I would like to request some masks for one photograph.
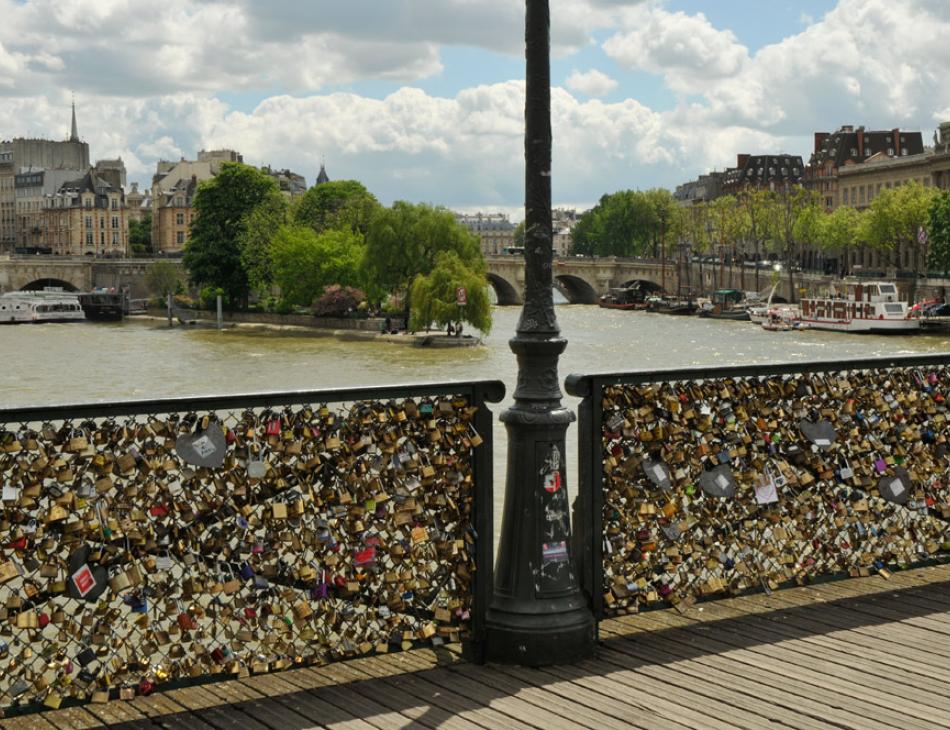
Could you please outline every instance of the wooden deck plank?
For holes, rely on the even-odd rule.
[[[469,697],[474,703],[490,708],[508,716],[525,726],[541,728],[567,729],[571,728],[571,722],[563,716],[550,711],[544,707],[529,701],[531,694],[527,689],[512,695],[507,695],[489,686],[470,679],[449,668],[440,668],[427,673],[427,679],[461,695]]]
[[[946,682],[950,681],[950,672],[934,681],[932,671],[919,663],[901,663],[891,655],[878,652],[871,657],[867,648],[819,635],[813,635],[783,619],[782,615],[765,614],[757,616],[743,616],[741,625],[753,629],[747,636],[763,642],[770,634],[775,638],[780,638],[788,646],[794,646],[795,650],[806,656],[816,656],[844,667],[860,668],[864,671],[876,675],[883,666],[891,666],[899,676],[895,681],[899,684],[918,688],[923,692],[943,691]],[[707,610],[719,620],[737,620],[741,612],[721,606],[716,606]]]
[[[218,706],[223,704],[222,700],[217,696],[209,692],[203,686],[195,686],[171,690],[165,693],[168,696],[175,702],[192,712]]]
[[[487,668],[479,667],[476,671],[466,672],[464,666],[452,670],[465,673],[477,681],[487,683],[502,692],[516,693],[526,688],[531,688],[531,702],[539,701],[548,709],[564,713],[580,725],[587,727],[608,728],[628,727],[645,728],[661,727],[661,720],[649,706],[640,702],[624,703],[612,698],[606,698],[568,681],[563,681],[538,669],[503,666]]]
[[[355,691],[353,687],[326,686],[313,691],[316,696],[340,708],[352,712],[368,724],[381,730],[395,730],[406,727],[412,722],[397,712],[392,711],[384,705]]]
[[[931,693],[917,690],[912,684],[901,683],[899,674],[883,672],[877,675],[871,665],[866,672],[857,671],[851,666],[826,660],[807,649],[798,651],[796,641],[775,641],[775,634],[764,631],[746,621],[738,626],[733,622],[722,622],[714,627],[706,626],[696,629],[714,631],[717,638],[730,645],[781,662],[800,678],[808,678],[821,686],[849,694],[853,697],[888,708],[892,708],[910,717],[915,717],[922,721],[932,720],[950,725],[950,714],[940,709],[945,702],[930,704],[934,698]],[[750,639],[756,640],[750,647]]]
[[[688,691],[679,691],[669,684],[659,682],[631,670],[617,670],[604,677],[598,671],[599,665],[595,662],[584,662],[576,666],[551,667],[546,670],[560,677],[574,681],[578,685],[591,689],[603,695],[613,695],[625,700],[635,692],[641,695],[640,700],[662,715],[664,722],[674,722],[696,728],[747,728],[754,730],[761,727],[762,719],[744,710],[729,707],[721,702],[700,696]]]
[[[662,647],[641,647],[640,640],[627,639],[611,646],[617,650],[635,655],[642,648],[647,648],[677,657],[683,664],[672,662],[678,668],[685,666],[693,668],[700,672],[716,669],[715,676],[727,687],[735,687],[744,691],[754,691],[762,700],[791,711],[795,711],[837,726],[854,730],[864,730],[869,724],[867,718],[857,716],[849,710],[840,709],[838,705],[829,705],[819,699],[791,691],[786,687],[777,688],[767,684],[770,674],[755,670],[751,670],[741,663],[720,656],[699,654],[672,641]]]
[[[130,702],[116,700],[104,703],[91,703],[82,707],[86,712],[92,715],[106,725],[117,725],[121,723],[129,723],[138,720],[148,719],[145,715],[136,709]]]
[[[515,691],[518,687],[527,684],[545,693],[536,696],[547,707],[556,708],[586,727],[596,727],[615,726],[618,722],[629,727],[648,728],[687,728],[691,726],[674,720],[661,710],[657,711],[648,698],[639,694],[615,692],[607,697],[589,688],[551,673],[551,668],[540,669],[506,666],[497,668],[498,672],[490,680],[498,689]],[[460,667],[453,671],[464,670]]]
[[[764,677],[781,677],[781,691],[798,696],[799,701],[815,701],[828,708],[846,707],[851,716],[864,718],[865,723],[872,721],[896,727],[916,727],[912,720],[881,706],[855,696],[856,692],[848,696],[827,689],[827,684],[819,673],[796,669],[792,670],[781,662],[745,649],[735,648],[722,638],[715,638],[711,629],[699,634],[688,629],[680,631],[667,632],[661,637],[638,636],[636,641],[655,647],[677,644],[693,654],[696,661],[711,663],[750,681],[762,683]]]
[[[421,700],[400,690],[384,681],[375,680],[367,683],[359,683],[353,686],[353,690],[368,698],[372,699],[424,727],[435,728],[445,727],[451,730],[480,730],[481,726],[441,708]]]
[[[515,730],[521,727],[514,719],[473,700],[467,696],[453,691],[427,680],[428,671],[415,674],[406,674],[388,678],[383,681],[393,686],[397,691],[404,692],[432,705],[463,718],[481,727],[491,730],[498,728],[505,730]]]
[[[243,712],[237,706],[218,705],[194,711],[194,715],[209,725],[220,730],[271,730],[267,726],[258,722]]]
[[[187,709],[176,702],[164,692],[155,692],[148,695],[141,695],[136,697],[131,703],[141,714],[147,717],[158,717],[178,713],[187,712]]]
[[[937,657],[944,663],[950,662],[950,647],[945,647],[937,643],[921,640],[918,636],[903,630],[899,623],[882,620],[872,621],[873,617],[853,614],[845,608],[831,604],[822,604],[822,610],[796,614],[793,610],[790,614],[799,625],[810,629],[816,633],[827,633],[841,631],[851,632],[854,640],[875,644],[886,644],[888,649],[908,658],[919,657],[920,653]]]
[[[97,728],[102,726],[102,721],[97,717],[91,714],[83,707],[74,707],[43,713],[42,717],[52,725],[63,730],[84,730],[87,728]]]
[[[950,681],[950,670],[942,658],[918,652],[911,658],[894,652],[895,646],[884,636],[872,638],[844,629],[836,629],[815,631],[813,623],[793,613],[776,612],[764,616],[760,619],[774,623],[786,631],[803,635],[806,642],[823,646],[845,658],[856,657],[914,674],[928,676],[943,682]]]
[[[669,656],[653,652],[637,645],[636,655],[619,651],[613,648],[601,648],[597,655],[599,660],[620,670],[633,672],[637,676],[650,676],[670,687],[687,691],[695,698],[706,698],[728,704],[727,717],[735,707],[759,715],[763,721],[771,725],[779,724],[804,730],[826,730],[827,724],[822,720],[818,720],[791,709],[760,700],[754,688],[736,687],[733,678],[709,667],[697,668],[686,661],[670,662]]]
[[[283,694],[299,691],[300,687],[288,680],[288,672],[279,674],[272,674],[260,675],[239,680],[240,684],[246,688],[250,694],[254,692],[254,696],[246,699],[252,699],[262,697],[274,697]]]
[[[0,728],[12,730],[59,730],[60,726],[54,724],[48,720],[41,714],[35,714],[24,715],[12,718],[0,719]]]
[[[354,713],[318,698],[307,691],[300,691],[295,693],[287,694],[274,697],[271,701],[281,705],[310,720],[313,726],[340,728],[345,728],[349,730],[371,730],[373,726],[361,719]]]

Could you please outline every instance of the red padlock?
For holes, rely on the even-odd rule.
[[[38,617],[38,625],[40,629],[45,628],[50,622],[50,616],[45,613],[40,613]]]
[[[186,612],[182,612],[178,615],[177,620],[179,627],[184,631],[193,630],[197,629],[197,625],[193,618]]]

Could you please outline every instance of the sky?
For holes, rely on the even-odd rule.
[[[519,220],[523,203],[524,3],[511,0],[259,0],[0,0],[0,137],[68,137],[71,99],[75,98],[80,137],[89,142],[93,159],[123,157],[131,180],[148,186],[158,159],[194,158],[200,149],[236,148],[248,163],[293,169],[313,182],[322,161],[332,179],[360,179],[385,205],[397,200],[437,204],[460,210],[504,211]],[[950,116],[950,1],[940,0],[552,0],[553,203],[588,208],[603,194],[623,189],[671,188],[706,171],[734,165],[737,153],[811,154],[813,133],[846,125],[921,130],[927,144],[938,124]]]

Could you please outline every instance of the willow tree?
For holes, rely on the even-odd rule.
[[[457,253],[450,251],[437,253],[435,265],[428,274],[416,277],[411,290],[412,304],[410,326],[414,330],[428,328],[433,321],[440,328],[452,322],[465,321],[487,335],[492,325],[490,301],[484,271],[474,270],[464,263]],[[458,305],[458,289],[464,289],[466,293],[466,304]]]
[[[417,205],[398,200],[391,208],[379,208],[370,220],[365,239],[365,252],[362,265],[364,282],[370,287],[404,296],[404,307],[407,322],[411,311],[411,286],[417,276],[426,275],[433,269],[438,253],[445,251],[453,251],[467,267],[484,275],[485,266],[478,238],[458,223],[451,211],[423,204]]]

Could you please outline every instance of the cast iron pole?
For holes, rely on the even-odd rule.
[[[508,431],[508,454],[505,502],[492,601],[486,619],[488,661],[537,665],[576,661],[591,655],[594,647],[593,620],[586,601],[579,588],[572,559],[567,487],[565,477],[565,433],[575,415],[561,404],[557,359],[568,343],[561,338],[553,303],[551,182],[550,57],[550,16],[548,0],[526,0],[526,159],[525,282],[524,305],[511,346],[519,365],[514,405],[500,416]]]

